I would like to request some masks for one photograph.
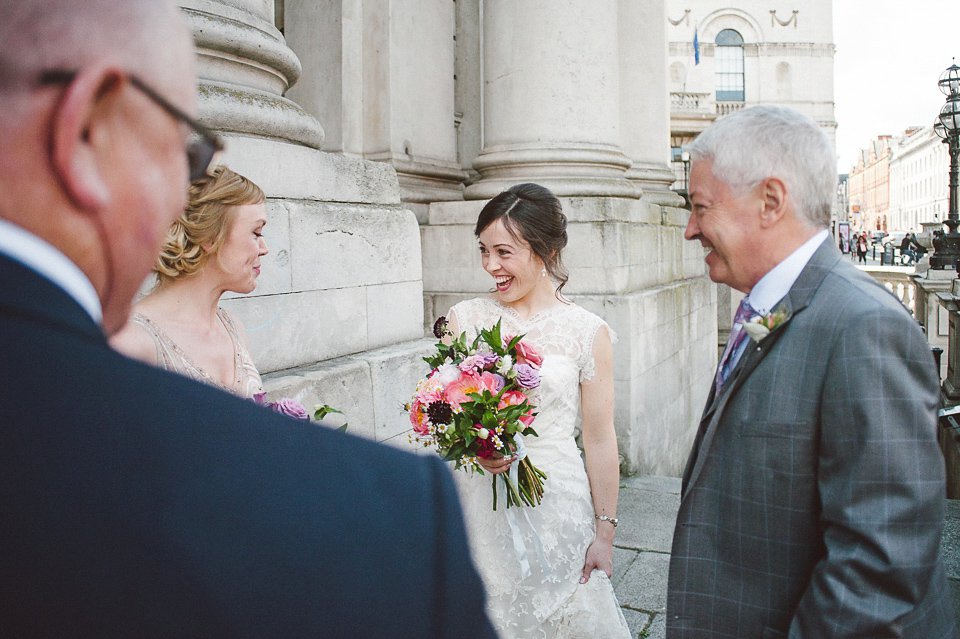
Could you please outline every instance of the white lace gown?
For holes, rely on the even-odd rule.
[[[460,330],[473,339],[481,328],[489,328],[502,318],[502,335],[522,335],[543,356],[537,415],[532,425],[539,435],[523,437],[531,462],[547,474],[542,502],[537,507],[523,507],[541,540],[547,566],[541,566],[535,550],[533,534],[523,516],[516,517],[530,564],[530,574],[524,578],[514,545],[507,511],[501,502],[497,511],[492,510],[492,475],[455,471],[474,560],[483,579],[488,597],[488,613],[502,639],[626,639],[631,636],[609,580],[604,572],[595,570],[586,585],[579,584],[586,552],[596,533],[596,523],[588,478],[574,435],[580,404],[580,384],[594,377],[593,341],[604,320],[574,304],[557,304],[524,321],[517,312],[487,297],[460,302],[450,310]]]

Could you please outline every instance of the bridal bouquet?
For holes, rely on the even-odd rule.
[[[519,458],[508,472],[493,477],[493,509],[498,509],[498,476],[505,489],[507,507],[523,505],[534,506],[540,503],[546,475],[532,464],[518,435],[537,435],[531,425],[535,415],[530,395],[540,386],[539,370],[543,358],[522,340],[522,336],[502,337],[499,320],[493,328],[484,330],[468,345],[465,332],[448,344],[438,343],[436,353],[424,358],[431,368],[430,374],[419,382],[410,404],[406,405],[417,441],[426,446],[433,446],[445,460],[454,461],[456,469],[472,469],[484,474],[478,460],[516,454]],[[438,338],[453,334],[446,330],[446,320],[442,316],[433,329]]]

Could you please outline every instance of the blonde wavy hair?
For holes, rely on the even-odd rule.
[[[154,269],[159,286],[193,274],[201,270],[211,255],[216,255],[223,244],[232,226],[236,206],[265,202],[265,194],[255,183],[222,165],[212,170],[210,174],[190,184],[188,203],[184,211],[169,229],[159,257]]]

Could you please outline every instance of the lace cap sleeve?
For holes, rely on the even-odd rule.
[[[580,365],[580,383],[588,383],[592,381],[596,374],[596,366],[595,359],[593,355],[593,348],[596,337],[602,327],[606,329],[612,344],[617,343],[617,335],[602,318],[592,314],[589,314],[592,321],[585,324],[586,330],[586,338],[584,341],[584,348]]]
[[[491,326],[493,322],[489,316],[490,312],[484,312],[486,307],[483,298],[475,298],[462,301],[456,304],[449,309],[447,316],[448,320],[453,319],[456,321],[458,333],[467,333],[467,339],[474,339],[479,332],[479,327],[485,327],[489,323]]]

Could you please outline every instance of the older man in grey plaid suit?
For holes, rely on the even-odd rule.
[[[905,637],[928,639],[954,636],[954,622],[940,548],[944,503],[944,468],[935,437],[938,382],[932,356],[919,326],[894,297],[842,257],[827,232],[836,186],[835,156],[830,142],[811,119],[790,109],[760,105],[719,119],[691,144],[690,194],[693,208],[685,236],[711,250],[706,258],[711,278],[746,293],[710,393],[685,473],[671,556],[667,608],[668,638]]]

